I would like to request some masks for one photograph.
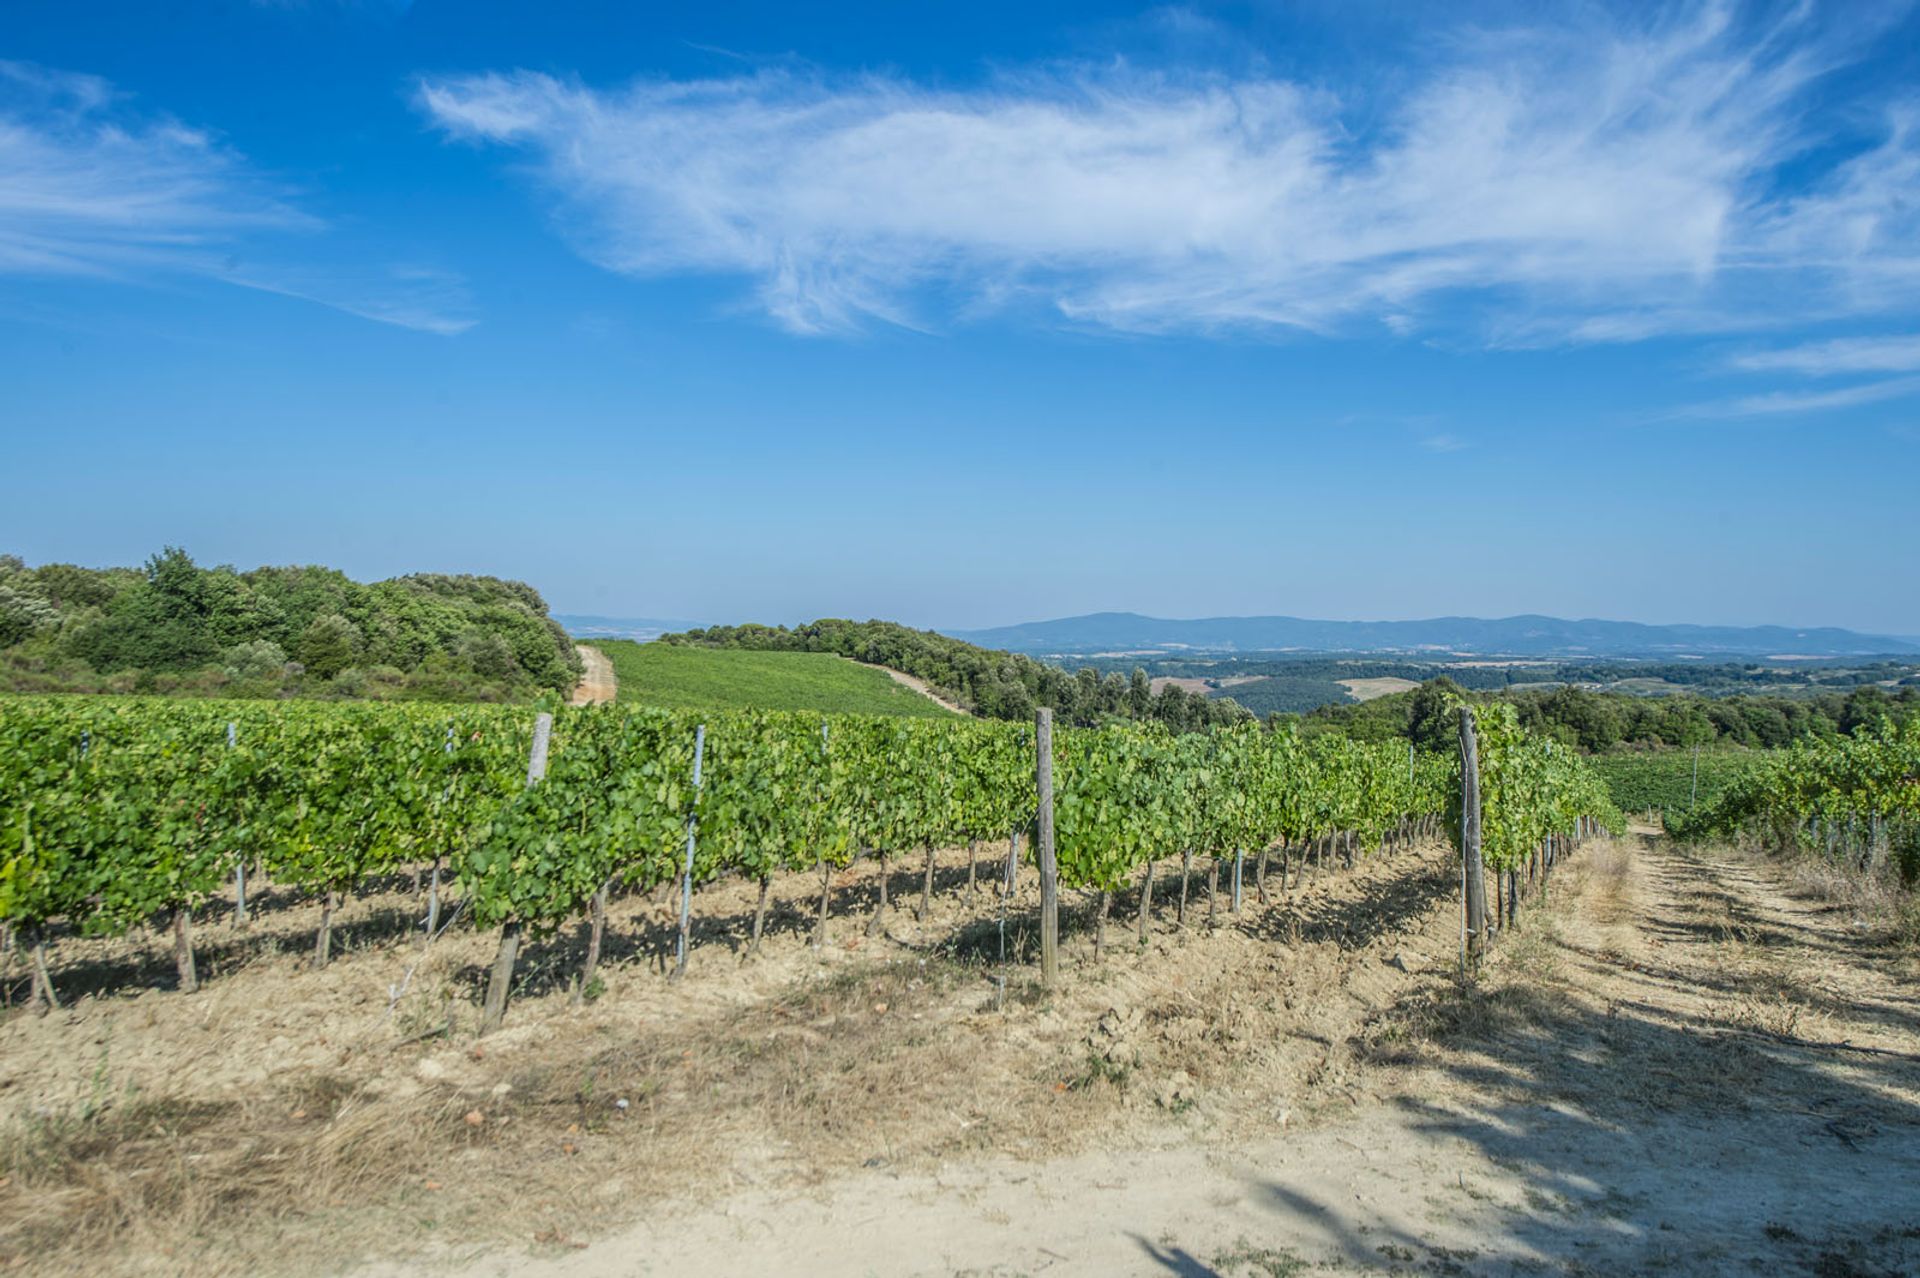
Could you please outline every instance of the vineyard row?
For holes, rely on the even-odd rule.
[[[511,707],[171,701],[133,698],[22,698],[0,701],[0,918],[35,951],[35,1001],[53,1001],[39,940],[56,920],[83,934],[112,935],[159,917],[171,921],[183,989],[195,987],[189,918],[196,907],[230,890],[243,921],[248,870],[317,895],[323,908],[315,962],[326,962],[330,914],[341,896],[371,876],[418,865],[457,884],[467,923],[502,933],[486,1014],[498,1022],[521,937],[543,935],[586,912],[597,932],[611,883],[643,889],[678,882],[684,904],[696,886],[728,874],[766,883],[777,870],[821,872],[823,928],[831,873],[861,854],[887,858],[983,839],[1025,840],[1044,884],[1115,892],[1158,857],[1181,852],[1241,862],[1279,848],[1338,846],[1349,859],[1442,822],[1461,838],[1461,757],[1245,724],[1177,736],[1149,725],[1059,730],[1026,724],[760,712],[710,715],[603,707],[562,708],[549,716]],[[1512,879],[1554,836],[1617,820],[1603,785],[1575,754],[1524,733],[1506,706],[1479,708],[1472,860]]]
[[[1808,849],[1867,870],[1891,862],[1909,884],[1920,877],[1920,718],[1911,718],[1903,726],[1884,719],[1876,726],[1838,739],[1808,738],[1754,766],[1693,815],[1674,823],[1675,833],[1691,838],[1746,835],[1761,838],[1778,846]]]

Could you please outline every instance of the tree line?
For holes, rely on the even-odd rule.
[[[1804,739],[1845,738],[1888,717],[1899,723],[1920,716],[1920,688],[1902,687],[1893,691],[1874,685],[1861,685],[1850,690],[1799,698],[1743,695],[1719,698],[1678,695],[1653,697],[1564,686],[1551,689],[1514,689],[1480,694],[1476,698],[1511,704],[1526,730],[1595,755],[1621,749],[1649,749],[1717,745],[1777,750]],[[1412,690],[1353,705],[1321,707],[1303,717],[1306,731],[1338,731],[1366,741],[1405,736],[1426,748],[1436,748],[1452,729],[1445,708],[1467,693],[1443,675]]]
[[[201,567],[183,549],[167,547],[139,568],[92,569],[59,563],[30,567],[18,556],[0,554],[0,689],[12,691],[130,692],[238,697],[516,701],[573,687],[581,662],[538,591],[523,583],[482,576],[417,574],[364,585],[326,567]]]

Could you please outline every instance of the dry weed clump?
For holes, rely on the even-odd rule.
[[[57,1272],[87,1272],[104,1264],[121,1273],[245,1273],[271,1260],[275,1232],[237,1236],[229,1227],[235,1218],[273,1222],[390,1200],[448,1147],[464,1138],[457,1104],[413,1106],[401,1122],[391,1108],[362,1097],[347,1080],[317,1076],[298,1089],[243,1102],[206,1102],[169,1097],[135,1098],[15,1121],[0,1137],[0,1262]],[[353,1228],[316,1255],[351,1255],[362,1243],[361,1232]]]
[[[1846,866],[1824,856],[1806,855],[1793,858],[1789,882],[1796,891],[1836,904],[1848,912],[1857,930],[1873,932],[1911,948],[1920,948],[1920,892],[1902,884],[1890,868],[1869,871]]]

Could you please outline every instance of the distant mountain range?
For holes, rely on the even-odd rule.
[[[1920,640],[1862,634],[1838,628],[1744,627],[1648,624],[1591,619],[1569,620],[1533,615],[1493,619],[1454,617],[1388,622],[1342,622],[1275,616],[1172,620],[1127,613],[1097,614],[978,630],[950,630],[942,632],[975,645],[1030,654],[1250,652],[1380,652],[1522,657],[1832,657],[1920,654]]]

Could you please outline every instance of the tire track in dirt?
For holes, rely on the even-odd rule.
[[[584,663],[583,677],[570,697],[570,704],[577,706],[581,705],[613,702],[617,695],[618,680],[610,661],[599,649],[586,645],[575,645]]]
[[[924,680],[891,667],[870,664],[869,668],[880,670],[894,681],[958,715],[971,715],[968,710],[944,696]],[[855,661],[854,664],[869,665],[869,663]]]

